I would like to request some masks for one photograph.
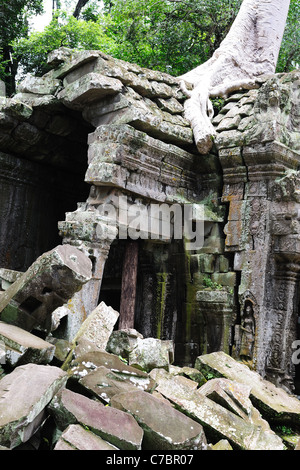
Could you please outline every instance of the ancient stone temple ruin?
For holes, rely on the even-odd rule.
[[[85,254],[91,260],[92,278],[62,306],[70,315],[63,316],[53,335],[68,337],[102,300],[120,312],[118,328],[134,328],[145,336],[174,341],[176,364],[191,365],[200,354],[222,351],[249,364],[264,377],[280,386],[297,391],[300,372],[292,358],[300,333],[299,329],[300,217],[299,207],[300,119],[300,72],[261,77],[256,89],[236,91],[226,99],[221,110],[215,111],[214,124],[217,134],[212,151],[207,155],[200,155],[194,143],[192,131],[183,114],[184,95],[177,78],[111,58],[98,51],[77,52],[62,48],[49,56],[50,72],[41,78],[27,76],[13,98],[0,97],[0,279],[3,291],[42,254],[60,244],[71,245]],[[124,201],[136,214],[155,205],[191,207],[190,220],[194,227],[202,221],[204,239],[199,248],[187,249],[187,238],[154,233],[160,222],[151,211],[152,230],[144,235],[142,226],[139,237],[128,236],[128,219],[114,218]],[[31,316],[44,300],[31,297],[18,306]],[[42,292],[45,297],[51,293],[49,287]]]

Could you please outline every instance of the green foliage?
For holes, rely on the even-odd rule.
[[[0,79],[5,80],[10,91],[13,91],[14,87],[14,77],[17,71],[17,65],[12,58],[12,41],[18,38],[26,36],[28,33],[28,22],[31,15],[43,13],[43,0],[0,0],[0,28],[1,32],[0,41]]]
[[[226,36],[240,8],[242,0],[105,0],[89,0],[79,12],[78,18],[73,17],[74,1],[55,1],[56,8],[65,7],[68,12],[57,10],[50,24],[41,32],[34,32],[29,35],[28,22],[29,15],[39,13],[42,8],[43,0],[0,0],[0,24],[1,28],[0,49],[0,78],[13,71],[9,63],[13,49],[15,64],[20,63],[23,71],[41,75],[47,71],[47,54],[57,47],[64,46],[79,49],[99,49],[115,57],[153,69],[159,70],[178,76],[190,70],[209,59]],[[279,57],[277,71],[290,71],[300,63],[300,31],[299,27],[300,7],[300,0],[291,0],[289,15],[282,46]],[[214,106],[217,111],[222,103],[215,100]]]
[[[209,277],[205,276],[203,278],[203,286],[207,288],[209,288],[213,290],[222,290],[223,288],[223,286],[222,285],[217,283],[218,282],[211,281],[213,280]]]
[[[291,427],[284,425],[277,425],[274,430],[275,430],[276,433],[282,436],[290,436],[295,434],[295,432]]]
[[[277,68],[277,72],[288,72],[300,67],[300,0],[291,0],[287,23],[278,60]]]
[[[106,2],[107,7],[106,14],[110,15],[112,22],[106,33],[118,44],[117,57],[122,58],[140,65],[168,72],[176,76],[186,72],[208,59],[226,35],[241,5],[241,0],[192,0],[173,1],[161,0],[116,0],[112,2]]]
[[[18,59],[23,69],[23,73],[33,72],[37,75],[41,75],[47,71],[47,57],[50,52],[62,46],[78,49],[92,49],[101,50],[107,53],[114,53],[114,44],[112,40],[106,36],[104,24],[99,20],[95,22],[91,20],[76,20],[73,16],[61,11],[57,11],[49,25],[41,32],[34,32],[28,37],[14,42],[15,55]]]

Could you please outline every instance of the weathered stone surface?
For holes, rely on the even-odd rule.
[[[251,387],[226,379],[217,378],[210,380],[200,387],[199,392],[203,394],[212,400],[241,417],[246,418],[250,416],[253,405],[249,398]]]
[[[125,390],[135,390],[135,388],[142,390],[151,391],[155,386],[154,380],[145,372],[126,364],[116,356],[100,351],[92,351],[74,359],[69,370],[70,375],[75,379],[79,379],[79,383],[85,388],[98,397],[106,403],[110,403],[112,396]]]
[[[261,426],[254,425],[245,420],[211,400],[197,390],[185,385],[178,377],[169,378],[166,371],[156,378],[158,382],[157,391],[176,405],[176,407],[192,418],[200,423],[203,427],[207,437],[212,437],[211,433],[221,439],[227,439],[234,448],[246,450],[283,450],[284,446],[280,438],[270,430],[262,430]]]
[[[112,372],[120,375],[129,376],[131,375],[137,377],[144,378],[144,379],[148,378],[148,374],[138,368],[128,365],[122,360],[117,356],[101,350],[94,350],[81,355],[76,354],[76,358],[72,361],[71,366],[71,371],[73,375],[82,375],[82,371],[85,370],[84,374],[86,375],[87,371],[95,370],[99,367],[105,367],[112,370]]]
[[[58,88],[61,84],[60,80],[53,78],[53,73],[52,71],[41,77],[34,77],[33,75],[27,74],[24,79],[18,87],[17,92],[20,93],[31,93],[41,95],[53,95]]]
[[[93,433],[85,429],[81,425],[72,424],[67,427],[62,434],[60,438],[56,444],[54,450],[86,450],[93,451],[98,450],[115,451],[119,449],[109,443]]]
[[[16,326],[0,322],[0,341],[2,341],[5,346],[5,361],[12,366],[14,366],[29,363],[46,364],[51,362],[54,356],[55,346],[44,340]]]
[[[89,135],[89,166],[84,180],[99,186],[107,185],[126,189],[145,197],[160,201],[171,200],[172,194],[174,199],[180,188],[187,194],[187,189],[196,190],[197,183],[193,169],[197,167],[200,163],[196,156],[174,145],[164,143],[158,136],[150,137],[143,129],[137,130],[125,123],[115,123],[119,125],[108,124],[99,126],[94,133]]]
[[[131,414],[136,420],[144,431],[143,449],[147,450],[189,450],[206,450],[206,440],[202,426],[188,417],[166,404],[161,400],[146,392],[140,391],[126,393],[122,393],[114,396],[111,402],[111,405]]]
[[[79,380],[79,384],[90,393],[103,402],[109,405],[114,395],[124,392],[129,392],[129,393],[137,388],[144,390],[151,389],[149,386],[151,380],[132,375],[128,376],[124,375],[120,377],[120,375],[103,366],[102,366],[87,374],[83,372],[81,374],[82,376]]]
[[[26,272],[21,276],[1,295],[0,304],[0,317],[2,321],[14,324],[23,328],[29,330],[38,325],[47,329],[51,329],[51,320],[50,313],[58,307],[62,305],[90,279],[92,274],[91,269],[91,261],[78,249],[69,245],[62,245],[40,256]]]
[[[54,353],[54,358],[61,363],[63,363],[72,349],[73,344],[64,339],[54,338],[56,337],[50,336],[46,337],[46,341],[53,345],[55,350]]]
[[[81,109],[89,103],[91,103],[105,96],[116,94],[122,90],[123,85],[119,80],[94,73],[90,73],[65,87],[62,91],[58,93],[58,98],[62,100],[66,106],[72,107],[74,109]]]
[[[19,278],[22,274],[21,272],[16,271],[2,268],[1,270],[0,268],[0,290],[5,290]]]
[[[260,410],[264,417],[269,419],[278,421],[283,420],[299,423],[300,415],[300,404],[299,400],[282,389],[265,380],[256,372],[250,370],[247,366],[236,361],[233,358],[222,352],[218,352],[198,357],[196,361],[195,366],[205,375],[208,373],[216,374],[243,384],[251,388],[250,397],[256,407]]]
[[[55,396],[48,408],[53,415],[60,429],[64,429],[70,424],[74,424],[79,423],[88,428],[103,439],[123,450],[140,450],[143,437],[143,432],[132,416],[117,409],[105,406],[80,394],[64,389]]]
[[[129,354],[129,364],[136,367],[140,367],[144,370],[148,372],[155,368],[164,368],[168,370],[170,364],[172,364],[174,360],[174,346],[172,341],[163,341],[158,339],[152,338],[144,338],[146,339],[137,338],[136,346]]]
[[[169,373],[175,376],[177,375],[186,377],[191,380],[195,382],[200,386],[207,382],[206,381],[206,380],[202,373],[198,370],[194,368],[185,366],[183,367],[179,367],[174,365],[170,365],[169,369]]]
[[[211,447],[212,450],[222,450],[224,451],[233,450],[232,447],[228,441],[224,439],[225,440],[220,440],[219,442],[212,446]]]
[[[44,412],[45,408],[59,389],[65,385],[67,378],[67,374],[57,367],[32,364],[17,367],[14,371],[0,380],[0,444],[13,449],[23,442],[26,442],[35,432],[41,424],[44,418]]]
[[[137,344],[137,338],[143,339],[143,335],[142,335],[134,329],[123,329],[121,330],[113,331],[108,341],[106,348],[107,352],[111,353],[115,355],[120,356],[129,361],[129,354],[133,351]]]
[[[107,305],[102,301],[96,308],[88,317],[83,323],[75,337],[73,341],[76,342],[79,338],[86,339],[94,343],[100,349],[105,350],[109,339],[113,331],[114,326],[119,318],[119,313],[115,310]]]

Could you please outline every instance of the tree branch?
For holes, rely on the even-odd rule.
[[[77,19],[78,19],[82,9],[89,1],[90,0],[78,0],[77,4],[73,13],[73,16]]]

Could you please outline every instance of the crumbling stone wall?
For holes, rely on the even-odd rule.
[[[42,167],[48,182],[47,172],[50,168],[55,186],[64,189],[56,201],[64,201],[65,218],[55,217],[63,243],[72,244],[89,256],[93,265],[93,277],[74,297],[71,308],[83,320],[110,291],[116,302],[122,295],[121,276],[122,250],[126,249],[126,240],[119,240],[121,227],[111,222],[103,207],[118,207],[119,198],[124,196],[131,205],[147,207],[151,204],[204,204],[205,239],[202,249],[186,252],[184,240],[138,240],[139,261],[136,285],[135,322],[141,334],[175,340],[176,363],[191,364],[199,354],[221,350],[247,362],[261,373],[279,384],[290,387],[294,372],[291,361],[292,343],[297,337],[296,326],[298,313],[299,269],[298,173],[299,159],[299,73],[263,77],[256,90],[236,92],[228,98],[222,110],[213,120],[218,135],[210,155],[200,155],[195,147],[191,128],[183,116],[184,96],[178,82],[174,77],[111,58],[98,51],[77,52],[62,48],[48,57],[52,70],[42,78],[29,77],[20,85],[18,94],[12,99],[1,98],[0,150],[6,154],[4,159],[32,167],[38,176],[38,169]],[[9,203],[2,194],[0,240],[7,240],[8,230],[18,222],[14,217],[8,218]],[[72,192],[77,195],[77,210],[73,209],[64,196]],[[87,198],[84,194],[83,178],[91,189]],[[7,249],[2,242],[0,253],[1,264]],[[15,238],[23,247],[24,231]],[[34,227],[35,211],[28,227]],[[14,180],[13,168],[6,173]],[[32,241],[38,236],[32,231]],[[44,178],[37,176],[40,185]],[[44,249],[36,244],[36,251]]]

